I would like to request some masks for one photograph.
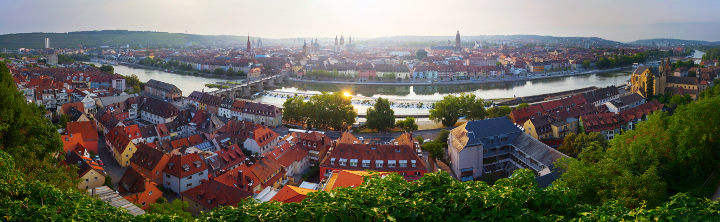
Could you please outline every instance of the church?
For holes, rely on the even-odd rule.
[[[648,98],[656,95],[670,93],[676,95],[689,95],[694,99],[696,99],[699,92],[699,81],[697,77],[684,77],[672,75],[671,64],[669,57],[666,61],[662,61],[659,67],[640,66],[631,74],[631,92],[639,94],[646,98]]]

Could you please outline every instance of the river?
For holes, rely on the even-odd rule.
[[[281,106],[285,98],[276,95],[289,94],[316,94],[322,92],[334,92],[341,91],[353,96],[353,103],[360,114],[364,114],[369,105],[363,105],[362,101],[380,97],[389,98],[398,105],[393,107],[397,115],[428,115],[429,108],[418,108],[412,104],[422,103],[427,104],[442,99],[445,95],[465,93],[471,93],[480,98],[487,99],[508,98],[518,96],[527,96],[571,90],[594,86],[600,87],[625,84],[632,70],[625,70],[617,72],[562,77],[503,83],[466,84],[448,85],[398,86],[352,85],[317,83],[285,82],[266,94],[255,99],[257,101]],[[170,83],[175,85],[182,90],[184,96],[188,95],[193,91],[211,91],[216,90],[205,87],[205,83],[213,83],[227,81],[226,79],[182,75],[156,70],[134,68],[123,65],[113,65],[116,73],[124,75],[136,74],[141,81],[153,79]]]

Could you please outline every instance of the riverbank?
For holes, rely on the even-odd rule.
[[[627,69],[628,70],[632,68],[630,65],[625,67],[621,67],[601,70],[593,70],[581,72],[564,72],[548,73],[520,76],[515,76],[499,78],[484,78],[469,80],[441,81],[413,81],[391,82],[377,82],[375,81],[367,82],[327,80],[316,80],[293,78],[289,78],[290,81],[298,82],[313,83],[338,84],[355,85],[372,85],[395,86],[421,86],[436,85],[477,84],[500,83],[546,79],[558,78],[583,75],[598,74],[622,71]]]
[[[195,70],[191,72],[193,73],[188,73],[187,71],[167,70],[162,68],[150,66],[140,65],[140,64],[124,62],[118,62],[119,65],[122,65],[134,68],[141,69],[157,70],[184,76],[196,76],[201,77],[212,78],[222,80],[243,80],[247,78],[239,77],[229,77],[225,75],[219,75],[211,73],[198,72]]]

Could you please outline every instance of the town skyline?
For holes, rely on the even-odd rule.
[[[500,2],[502,3],[455,1],[445,5],[429,1],[396,1],[388,3],[377,1],[332,1],[286,2],[269,5],[258,2],[217,1],[202,3],[191,1],[174,1],[170,4],[165,1],[141,2],[137,1],[77,3],[73,2],[50,2],[28,1],[4,3],[10,13],[0,14],[1,19],[13,22],[0,25],[1,34],[37,32],[64,32],[111,29],[152,31],[206,35],[248,35],[269,38],[333,37],[342,34],[351,35],[358,38],[372,38],[396,36],[448,36],[458,30],[465,36],[500,35],[542,35],[572,37],[596,37],[623,42],[654,38],[672,38],[692,40],[718,41],[719,31],[712,28],[720,26],[720,16],[711,12],[720,10],[720,4],[710,1],[694,1],[690,2],[670,1],[655,2],[647,1],[620,2],[614,1],[579,3],[561,0],[539,3],[518,1]],[[636,8],[641,8],[651,13],[637,13]],[[22,19],[17,19],[21,10],[25,14]],[[60,20],[65,22],[53,24],[46,22]],[[23,10],[28,8],[38,9],[27,12]],[[127,16],[127,12],[132,12],[132,16]],[[693,7],[701,4],[705,7]]]

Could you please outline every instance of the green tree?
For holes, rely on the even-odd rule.
[[[148,213],[153,214],[165,215],[176,216],[183,218],[187,220],[192,220],[193,218],[191,214],[185,210],[189,206],[188,202],[178,199],[176,199],[169,203],[161,197],[164,201],[159,201],[153,204],[151,204],[148,210]]]
[[[59,117],[58,121],[58,125],[63,129],[65,129],[67,125],[67,121],[68,123],[70,120],[68,115],[64,114],[63,114]]]
[[[402,128],[406,131],[414,131],[418,129],[418,126],[416,122],[414,117],[406,117],[406,119],[404,120],[399,120],[395,125]]]
[[[530,107],[529,106],[529,104],[527,103],[523,103],[519,104],[516,108],[517,109],[521,109]]]
[[[421,148],[429,153],[431,157],[437,159],[441,160],[445,158],[444,155],[445,153],[443,143],[436,141],[430,141],[421,145]]]
[[[131,93],[139,93],[144,87],[144,83],[140,81],[137,75],[133,74],[129,76],[124,76],[124,77],[126,81],[126,85],[129,86],[128,89]],[[130,90],[131,88],[132,90],[132,91]]]
[[[604,135],[596,132],[591,132],[589,133],[578,133],[580,134],[570,133],[565,136],[563,143],[559,146],[557,150],[569,156],[573,157],[577,157],[584,148],[589,146],[592,142],[597,142],[603,152],[608,147],[608,143]]]
[[[110,65],[102,65],[100,68],[100,70],[106,73],[110,74],[114,74],[114,67]]]
[[[394,111],[391,109],[389,100],[379,97],[375,102],[374,106],[367,109],[367,127],[371,129],[375,129],[381,132],[385,132],[391,130],[395,125],[395,120]]]
[[[17,89],[13,79],[5,63],[0,61],[0,105],[0,141],[0,148],[14,157],[17,168],[27,180],[43,181],[63,189],[76,188],[78,181],[76,172],[72,166],[63,167],[55,156],[57,154],[62,157],[62,142],[54,124],[44,117],[45,109],[34,104],[27,104],[24,97]]]
[[[435,103],[430,111],[429,118],[437,122],[441,122],[444,126],[449,127],[454,126],[457,121],[462,117],[464,117],[469,120],[478,120],[483,119],[488,115],[484,107],[487,105],[483,99],[476,99],[475,94],[464,94],[464,93],[459,96],[449,95],[445,96],[442,100]]]
[[[357,117],[357,113],[352,105],[350,98],[345,96],[339,92],[336,92],[331,94],[323,92],[323,93],[312,96],[309,101],[305,102],[303,97],[297,95],[292,99],[289,98],[284,104],[283,120],[290,121],[305,125],[309,128],[318,128],[340,130],[344,130],[355,122],[355,118]]]
[[[487,116],[488,118],[505,117],[509,116],[512,110],[513,109],[507,106],[494,106],[488,109],[487,110]]]

